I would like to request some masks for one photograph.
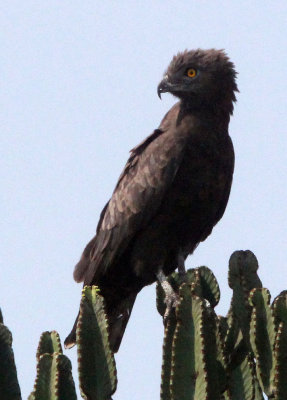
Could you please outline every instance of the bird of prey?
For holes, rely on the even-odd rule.
[[[115,353],[118,349],[136,297],[140,290],[158,279],[163,283],[166,277],[177,268],[183,272],[185,259],[193,252],[197,245],[209,236],[214,226],[222,217],[227,204],[230,192],[234,167],[234,150],[228,131],[229,120],[233,112],[233,104],[236,100],[235,93],[237,89],[234,65],[223,51],[214,49],[206,50],[199,49],[177,53],[171,61],[157,89],[160,98],[162,93],[168,92],[180,99],[167,113],[156,130],[137,146],[133,148],[112,195],[101,213],[95,236],[87,245],[74,271],[74,279],[87,285],[99,285],[101,295],[105,298],[109,323],[111,348]],[[70,349],[75,343],[76,321],[72,331],[65,341],[65,346]]]

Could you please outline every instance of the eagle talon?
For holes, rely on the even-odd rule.
[[[163,272],[161,268],[159,268],[159,270],[157,274],[157,278],[165,294],[165,299],[164,301],[166,305],[166,309],[163,318],[164,325],[166,326],[168,321],[173,315],[173,313],[175,309],[179,302],[179,296],[174,290],[170,283],[168,282],[167,278]]]

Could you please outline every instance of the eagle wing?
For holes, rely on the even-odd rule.
[[[96,235],[87,245],[79,262],[75,268],[74,275],[75,281],[83,281],[88,285],[96,282],[98,277],[104,274],[112,263],[123,253],[137,232],[145,227],[156,213],[162,201],[167,190],[171,184],[181,163],[188,135],[185,129],[176,126],[178,110],[178,105],[175,105],[164,118],[158,130],[156,130],[139,145],[133,149],[126,165],[119,179],[111,198],[102,211],[98,225]]]

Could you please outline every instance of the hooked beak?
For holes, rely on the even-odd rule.
[[[161,94],[164,93],[169,92],[173,85],[169,83],[167,78],[164,78],[159,84],[157,88],[157,93],[160,99],[161,99]]]

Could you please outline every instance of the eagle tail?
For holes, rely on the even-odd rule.
[[[108,318],[109,328],[109,337],[111,349],[113,353],[117,352],[120,346],[126,327],[130,317],[131,313],[137,294],[138,293],[132,293],[126,298],[116,304],[107,302],[106,306],[106,310]],[[79,313],[72,328],[70,333],[65,340],[64,343],[65,348],[68,349],[72,348],[76,343],[76,331],[79,315]]]
[[[131,314],[132,310],[137,294],[138,293],[131,293],[128,297],[119,302],[115,307],[110,308],[107,303],[107,311],[109,326],[109,335],[111,348],[114,354],[117,352],[120,346],[125,330]]]
[[[69,349],[73,347],[76,343],[76,330],[79,316],[79,312],[75,321],[72,329],[70,333],[66,338],[64,342],[64,347],[67,349]]]

